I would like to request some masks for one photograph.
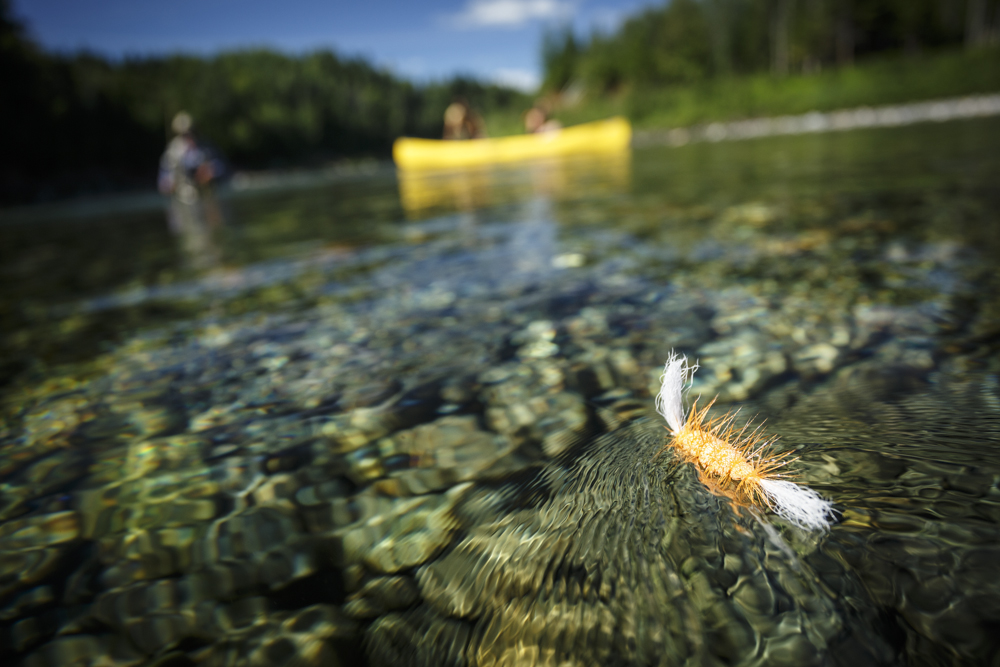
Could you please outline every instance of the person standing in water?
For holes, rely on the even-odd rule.
[[[187,112],[181,111],[173,119],[171,126],[174,134],[161,158],[158,182],[160,192],[171,197],[168,213],[168,225],[172,233],[180,237],[182,250],[194,269],[206,269],[219,264],[219,254],[213,238],[213,232],[223,225],[223,215],[212,192],[213,186],[224,174],[224,165],[209,149],[198,142],[193,132],[193,120]]]

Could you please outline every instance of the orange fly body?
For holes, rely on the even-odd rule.
[[[714,401],[700,411],[695,403],[686,417],[683,405],[684,387],[692,377],[698,366],[689,366],[685,357],[672,353],[664,368],[661,389],[656,400],[657,411],[665,418],[672,436],[671,443],[685,458],[695,463],[701,473],[724,488],[735,485],[737,500],[769,508],[800,528],[823,529],[829,526],[833,513],[833,505],[810,488],[780,478],[775,471],[791,462],[785,455],[765,459],[763,453],[771,442],[765,441],[760,427],[750,430],[749,422],[741,428],[735,428],[736,412],[705,423],[706,416]]]
[[[774,471],[790,461],[782,457],[766,460],[762,459],[762,452],[770,443],[765,441],[759,428],[748,433],[749,422],[741,429],[736,429],[733,424],[738,413],[730,413],[705,424],[705,419],[714,401],[700,411],[693,406],[683,428],[675,434],[670,443],[686,458],[696,463],[700,471],[723,484],[735,483],[738,497],[742,500],[759,505],[768,505],[767,498],[761,488],[761,480],[773,475]]]

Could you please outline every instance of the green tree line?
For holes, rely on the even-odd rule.
[[[393,140],[402,135],[440,138],[444,108],[458,97],[484,113],[528,108],[532,99],[515,90],[464,78],[418,86],[376,68],[362,59],[345,58],[326,50],[295,56],[264,50],[247,50],[206,57],[182,55],[111,60],[93,54],[59,55],[42,52],[25,34],[24,28],[12,17],[8,0],[0,0],[0,69],[5,93],[0,97],[0,203],[13,203],[50,199],[83,192],[152,186],[172,115],[184,109],[194,117],[198,134],[239,168],[265,168],[313,165],[344,157],[388,157]]]
[[[707,80],[767,71],[780,77],[792,73],[810,73],[853,64],[855,60],[893,52],[913,53],[963,45],[974,48],[1000,42],[1000,0],[671,0],[662,6],[648,9],[627,20],[613,34],[595,33],[583,39],[569,30],[549,33],[543,42],[544,88],[552,92],[573,88],[601,92],[695,84]]]

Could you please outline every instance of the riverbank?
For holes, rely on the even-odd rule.
[[[720,81],[690,88],[626,93],[599,99],[584,99],[555,111],[554,115],[566,126],[621,114],[629,117],[635,130],[634,146],[681,145],[691,142],[742,139],[773,135],[831,131],[987,116],[1000,114],[1000,48],[878,59],[846,69],[777,79],[766,75]],[[273,169],[237,172],[231,185],[236,191],[306,186],[378,171],[391,172],[392,167],[387,155],[381,159],[345,158],[321,167]],[[20,221],[88,212],[93,204],[102,211],[108,206],[146,209],[162,205],[153,191],[151,177],[149,190],[55,198],[47,203],[0,207],[0,222]],[[520,108],[484,114],[490,136],[509,136],[523,131]]]
[[[865,107],[888,106],[995,93],[1000,90],[1000,49],[994,47],[969,51],[961,50],[883,57],[862,62],[850,67],[778,78],[769,74],[717,79],[694,85],[652,89],[625,89],[612,94],[564,94],[552,115],[566,126],[616,115],[625,115],[637,130],[666,130],[752,119],[778,117]],[[519,115],[504,112],[486,115],[487,125],[493,137],[520,132]]]
[[[842,109],[826,113],[813,111],[804,114],[742,120],[728,123],[709,123],[683,128],[638,130],[633,137],[633,146],[640,147],[659,145],[680,146],[695,142],[751,139],[760,137],[840,131],[865,128],[901,126],[924,122],[938,122],[1000,115],[1000,93],[938,100],[908,104]]]

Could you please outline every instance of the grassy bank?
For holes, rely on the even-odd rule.
[[[587,94],[578,104],[557,110],[553,115],[565,124],[570,125],[620,114],[628,117],[637,128],[661,128],[682,127],[709,122],[804,113],[813,110],[826,111],[843,108],[892,104],[1000,91],[1000,48],[971,51],[952,51],[905,56],[882,57],[845,68],[804,75],[795,75],[779,78],[766,74],[712,80],[693,85],[658,89],[636,88],[605,95]],[[487,116],[487,124],[494,136],[517,132],[517,116],[508,112]]]

